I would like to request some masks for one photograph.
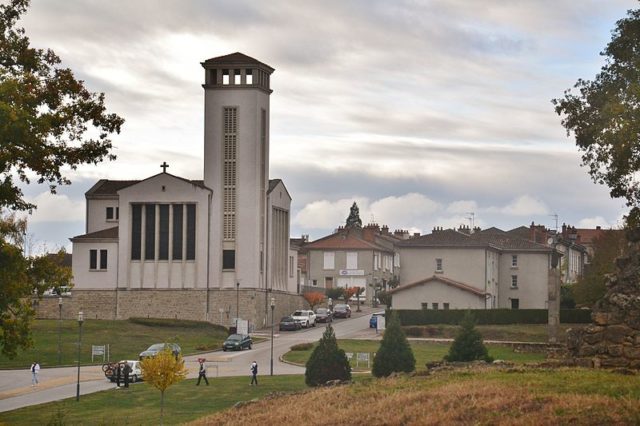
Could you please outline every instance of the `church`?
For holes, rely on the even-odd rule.
[[[290,248],[290,215],[291,197],[281,179],[269,179],[270,78],[274,68],[241,53],[234,53],[204,61],[204,154],[203,180],[191,180],[170,174],[170,164],[162,163],[160,173],[142,180],[99,180],[86,194],[86,233],[72,238],[74,286],[69,314],[77,307],[88,318],[119,319],[142,317],[189,319],[232,325],[236,318],[247,319],[255,328],[269,324],[272,302],[278,318],[302,306],[302,300],[297,291],[297,253]]]

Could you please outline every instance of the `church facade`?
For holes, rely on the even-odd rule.
[[[205,72],[204,87],[205,108],[203,180],[190,180],[168,173],[166,162],[161,165],[162,172],[143,180],[99,180],[86,194],[86,233],[71,239],[73,246],[73,305],[84,310],[85,317],[119,319],[137,316],[202,320],[229,325],[239,316],[258,327],[268,324],[272,297],[277,315],[286,314],[303,305],[297,291],[296,269],[297,253],[289,248],[290,213],[291,197],[282,180],[269,178],[269,157],[270,77],[274,69],[240,52],[210,59],[202,63]]]

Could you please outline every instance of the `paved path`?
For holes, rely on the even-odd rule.
[[[77,367],[63,367],[59,368],[40,369],[40,385],[31,388],[31,374],[28,368],[17,370],[8,370],[0,371],[0,412],[12,410],[26,406],[39,404],[69,398],[75,398],[77,386]],[[185,364],[189,371],[188,378],[197,378],[198,366],[197,359],[203,357],[207,359],[208,377],[225,376],[246,376],[250,381],[250,372],[249,367],[252,361],[257,361],[259,366],[259,376],[269,375],[271,371],[271,329],[264,329],[255,334],[268,338],[268,340],[253,345],[253,349],[236,352],[228,352],[216,351],[204,354],[185,356]],[[304,368],[279,361],[280,357],[293,345],[298,343],[318,341],[324,331],[324,324],[294,332],[274,332],[273,349],[273,375],[296,374],[304,374]],[[376,331],[368,328],[369,313],[382,310],[361,306],[362,312],[358,313],[353,305],[353,317],[347,320],[341,319],[334,321],[333,325],[338,338],[360,338],[367,339],[376,338]],[[105,380],[100,366],[82,366],[80,378],[80,391],[81,395],[109,389],[115,389],[115,385]]]

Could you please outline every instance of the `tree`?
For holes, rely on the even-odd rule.
[[[112,144],[109,135],[120,130],[124,120],[117,115],[106,113],[103,93],[93,93],[84,88],[84,82],[76,79],[70,69],[58,67],[62,60],[52,51],[32,48],[23,28],[15,28],[16,23],[27,10],[30,0],[12,0],[7,4],[0,6],[0,124],[0,207],[8,207],[15,210],[30,210],[36,206],[25,201],[14,177],[25,183],[30,183],[30,175],[36,175],[38,183],[48,183],[51,192],[55,193],[57,185],[69,184],[70,180],[62,174],[61,168],[68,167],[74,169],[81,164],[97,164],[105,159],[112,160],[116,157],[111,154]]]
[[[448,354],[444,358],[445,361],[453,362],[458,361],[465,362],[477,360],[484,360],[489,362],[493,359],[488,355],[488,351],[483,342],[482,337],[475,327],[475,321],[470,311],[467,311],[460,323],[461,328],[450,348]]]
[[[325,293],[327,297],[332,299],[333,300],[338,300],[339,298],[344,296],[344,288],[340,287],[336,287],[332,288],[325,289]]]
[[[27,223],[23,220],[16,220],[14,216],[8,216],[0,222],[0,324],[2,331],[0,335],[1,353],[9,358],[15,358],[18,348],[26,349],[32,345],[30,326],[34,316],[34,311],[31,305],[33,298],[38,298],[46,289],[56,286],[70,286],[71,272],[70,268],[63,266],[61,260],[64,256],[64,249],[54,256],[25,257],[21,246]]]
[[[406,336],[402,330],[398,316],[395,311],[391,311],[391,315],[388,315],[388,319],[381,344],[377,352],[373,362],[372,374],[376,377],[386,377],[395,372],[404,372],[408,373],[415,370],[415,358]]]
[[[378,292],[377,296],[381,304],[386,305],[388,309],[390,307],[391,307],[392,296],[388,292],[383,290],[383,291]]]
[[[343,294],[345,299],[345,301],[347,301],[356,293],[357,289],[357,287],[345,287],[344,290]]]
[[[351,367],[344,351],[338,347],[337,341],[331,323],[326,328],[320,341],[313,351],[306,364],[305,379],[305,383],[309,386],[320,386],[331,380],[337,380],[346,381],[351,380]]]
[[[552,100],[556,113],[562,116],[562,125],[566,128],[568,137],[573,132],[577,147],[583,152],[582,157],[583,165],[588,167],[590,176],[595,182],[609,186],[612,198],[624,197],[628,206],[632,207],[633,224],[637,225],[640,201],[640,188],[637,173],[640,169],[640,79],[640,33],[640,10],[629,10],[628,16],[618,21],[613,31],[611,40],[601,55],[605,57],[605,64],[593,81],[579,79],[574,86],[580,93],[575,95],[570,89],[564,92],[564,98]]]
[[[360,218],[359,213],[359,209],[355,201],[350,209],[350,213],[347,219],[346,218],[346,223],[345,227],[348,228],[361,228],[362,226],[362,221]]]
[[[315,310],[315,307],[324,301],[325,296],[322,293],[309,291],[303,294],[303,298],[306,300],[309,305],[311,310]]]
[[[124,120],[116,115],[107,113],[104,104],[104,94],[89,93],[82,81],[76,80],[71,70],[59,67],[61,60],[53,51],[32,48],[23,28],[17,28],[16,23],[26,11],[29,4],[29,0],[12,0],[0,6],[0,320],[2,327],[0,342],[3,354],[14,358],[18,347],[26,348],[31,344],[30,325],[35,313],[30,305],[31,297],[40,297],[48,284],[68,285],[70,271],[46,259],[24,257],[22,248],[26,222],[15,219],[14,211],[30,211],[37,206],[25,201],[19,183],[29,184],[34,175],[37,183],[47,183],[54,194],[57,186],[71,182],[61,171],[67,167],[74,169],[81,164],[97,164],[105,159],[112,160],[110,134],[119,132]]]
[[[175,356],[170,349],[167,348],[155,356],[146,358],[141,363],[141,367],[145,383],[149,384],[159,390],[161,394],[160,415],[160,424],[163,424],[164,395],[166,390],[172,385],[186,379],[187,372],[181,355]]]
[[[626,239],[623,231],[619,230],[607,230],[593,240],[594,254],[584,273],[573,287],[573,292],[576,303],[580,306],[591,306],[598,300],[603,297],[606,291],[605,278],[606,275],[615,272],[615,262],[616,258],[623,254],[626,247]]]

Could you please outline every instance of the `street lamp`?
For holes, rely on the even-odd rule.
[[[62,297],[58,298],[59,313],[58,334],[58,365],[61,365],[61,340],[62,318],[62,307],[63,301]]]
[[[240,284],[238,281],[236,284],[236,289],[237,289],[236,293],[237,297],[236,316],[236,334],[237,332],[238,323],[239,317],[239,288]]]
[[[79,332],[78,341],[77,364],[77,382],[76,401],[79,401],[80,395],[80,361],[81,349],[82,329],[82,325],[84,320],[84,316],[81,310],[78,315]]]
[[[271,349],[270,370],[270,375],[273,376],[273,350],[274,328],[274,315],[275,303],[275,299],[276,298],[272,297],[270,307],[271,305],[271,315],[272,319],[271,330]]]

